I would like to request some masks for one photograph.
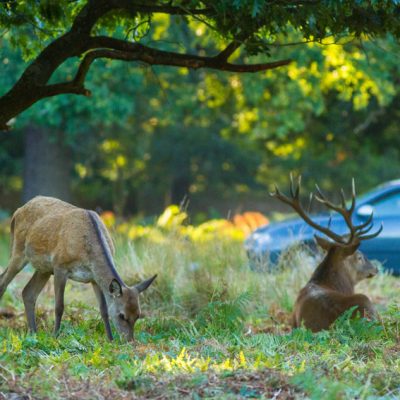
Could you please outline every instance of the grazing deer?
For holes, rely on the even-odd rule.
[[[343,190],[341,190],[342,205],[338,206],[327,200],[317,186],[317,194],[310,194],[310,206],[314,198],[331,210],[338,212],[343,218],[349,230],[349,234],[341,236],[330,230],[330,222],[326,228],[314,222],[303,208],[299,198],[301,183],[300,176],[296,188],[291,175],[290,198],[280,192],[277,186],[271,195],[292,207],[308,225],[327,236],[331,241],[316,235],[315,237],[318,245],[327,252],[325,257],[316,269],[307,284],[300,291],[295,304],[293,316],[293,327],[300,327],[303,322],[306,327],[315,332],[328,328],[339,316],[352,307],[356,307],[353,315],[358,311],[363,316],[376,317],[374,308],[368,297],[362,294],[354,294],[354,287],[360,280],[373,277],[377,272],[377,268],[357,249],[362,241],[376,237],[382,230],[382,226],[373,234],[367,234],[373,227],[372,214],[365,223],[358,225],[353,225],[352,218],[356,200],[354,179],[352,183],[352,195],[350,207],[347,208]]]
[[[97,213],[79,208],[55,198],[37,196],[14,213],[11,223],[11,258],[7,267],[0,277],[0,300],[9,284],[28,262],[37,270],[22,292],[29,330],[36,333],[35,310],[36,300],[51,275],[54,275],[55,307],[55,334],[59,331],[64,308],[64,292],[67,279],[85,283],[91,283],[100,306],[100,311],[109,341],[113,339],[109,319],[109,314],[120,335],[127,340],[133,340],[133,330],[136,320],[142,316],[139,301],[139,294],[148,288],[157,275],[130,288],[126,285],[117,272],[113,261],[114,247],[110,235]]]

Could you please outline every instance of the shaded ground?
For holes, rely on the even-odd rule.
[[[293,399],[302,394],[288,383],[286,379],[277,372],[268,369],[254,372],[246,371],[237,371],[233,373],[218,374],[211,372],[204,374],[170,376],[158,377],[149,375],[144,377],[119,383],[120,387],[107,388],[96,382],[77,380],[65,375],[61,377],[57,395],[61,398],[81,400],[90,399],[173,399],[196,398],[219,398],[254,399],[262,398],[275,399]],[[9,393],[0,392],[0,400],[28,400],[36,398],[31,392],[28,384],[17,378],[8,382]],[[50,396],[43,399],[50,399]]]

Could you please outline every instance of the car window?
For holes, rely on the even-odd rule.
[[[379,216],[384,216],[393,215],[400,216],[400,192],[397,192],[381,200],[379,200],[373,204],[374,210],[374,215]]]

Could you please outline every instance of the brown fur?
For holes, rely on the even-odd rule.
[[[363,254],[357,250],[361,242],[378,236],[382,230],[383,226],[373,233],[369,233],[373,227],[372,215],[364,222],[358,225],[354,225],[352,215],[356,208],[356,195],[354,178],[352,182],[351,202],[347,208],[344,190],[341,190],[341,205],[334,204],[328,200],[316,185],[316,193],[311,194],[309,204],[309,210],[314,199],[325,206],[331,211],[336,212],[341,215],[348,229],[348,235],[339,235],[330,229],[330,220],[327,227],[316,223],[304,209],[300,200],[301,176],[298,177],[296,186],[292,175],[290,175],[290,196],[284,195],[277,186],[271,195],[293,208],[309,226],[322,233],[332,241],[316,236],[317,243],[328,253],[320,264],[305,287],[300,291],[295,304],[293,316],[293,327],[298,327],[302,325],[314,331],[326,329],[344,312],[353,307],[364,316],[375,317],[375,311],[369,299],[361,294],[354,294],[354,287],[361,280],[375,275],[378,271]]]
[[[108,315],[110,315],[119,332],[128,339],[133,338],[133,326],[140,314],[139,293],[147,288],[153,281],[154,277],[134,287],[126,286],[116,271],[112,259],[115,250],[112,240],[105,226],[96,214],[51,197],[37,196],[14,213],[11,224],[11,258],[8,266],[0,277],[0,299],[13,278],[22,270],[27,263],[31,263],[36,271],[34,275],[23,291],[23,296],[29,327],[32,331],[36,331],[34,312],[36,300],[50,276],[54,275],[56,306],[56,318],[55,331],[59,331],[64,305],[63,297],[66,281],[69,279],[92,284],[99,302],[101,314],[104,321],[108,338],[112,339]]]
[[[368,297],[362,294],[354,294],[354,288],[357,283],[362,280],[374,276],[378,271],[364,255],[355,248],[351,249],[341,247],[332,243],[324,245],[327,252],[326,256],[316,269],[308,283],[301,290],[297,298],[294,309],[293,318],[293,327],[299,327],[303,324],[314,332],[329,328],[332,323],[342,314],[347,310],[355,306],[357,307],[354,313],[359,312],[363,316],[375,317],[375,312],[373,306]]]

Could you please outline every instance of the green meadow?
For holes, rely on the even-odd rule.
[[[81,399],[105,398],[122,399],[140,398],[291,399],[302,398],[321,399],[395,399],[400,397],[400,348],[399,337],[400,309],[398,301],[400,280],[383,273],[358,285],[358,291],[369,295],[379,311],[381,320],[373,322],[362,319],[350,320],[346,314],[329,330],[314,334],[304,329],[290,330],[290,315],[296,294],[307,280],[320,255],[314,256],[305,248],[294,248],[282,255],[278,268],[273,272],[254,272],[250,270],[242,242],[225,237],[195,242],[171,228],[153,241],[151,234],[133,241],[125,235],[115,233],[117,267],[126,282],[132,284],[157,272],[157,281],[141,297],[145,317],[136,323],[134,343],[108,342],[90,285],[69,282],[66,293],[66,307],[60,336],[56,337],[52,334],[54,320],[52,282],[48,284],[38,301],[38,335],[27,334],[21,294],[22,288],[33,272],[29,266],[11,283],[1,302],[0,331],[0,398]],[[4,234],[0,242],[0,265],[5,266],[8,258],[8,236]]]

